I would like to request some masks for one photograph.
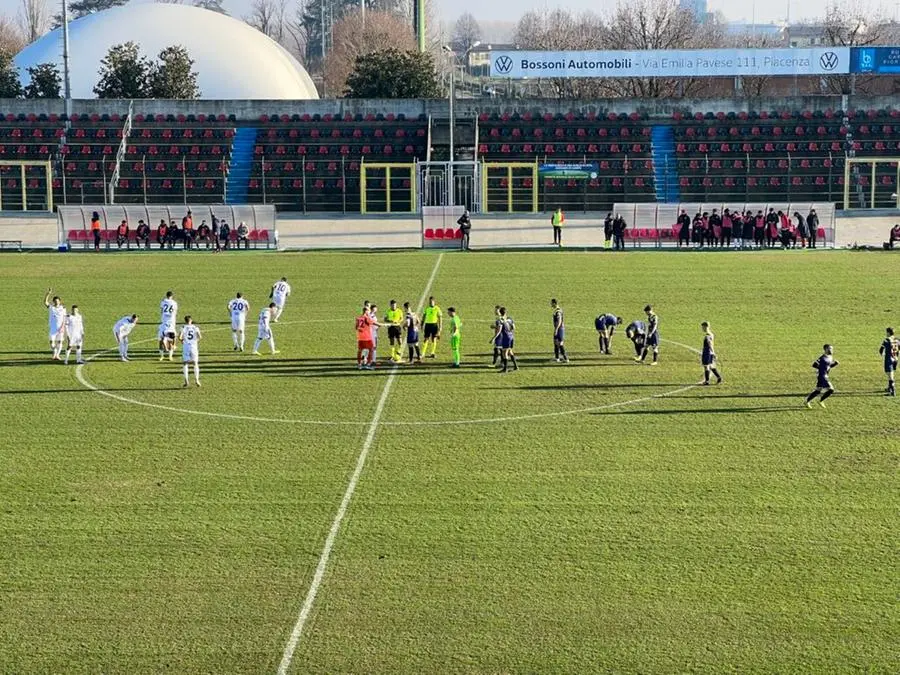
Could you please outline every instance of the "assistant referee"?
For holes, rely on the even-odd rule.
[[[423,331],[424,341],[422,352],[423,357],[430,358],[435,358],[436,347],[442,330],[442,311],[435,301],[435,297],[431,296],[428,303],[423,312]],[[432,352],[428,355],[428,348],[430,342]]]

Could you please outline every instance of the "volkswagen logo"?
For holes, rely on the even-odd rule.
[[[494,65],[495,69],[498,74],[505,74],[509,73],[512,69],[513,65],[513,60],[508,56],[502,55],[495,60]]]
[[[820,65],[824,71],[829,71],[834,70],[838,64],[839,59],[836,53],[830,51],[822,54],[819,59]]]

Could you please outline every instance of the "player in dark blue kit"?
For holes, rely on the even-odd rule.
[[[553,332],[553,336],[555,361],[561,363],[568,363],[569,359],[564,346],[565,332],[564,314],[556,299],[551,299],[550,304],[552,310]]]
[[[514,341],[514,322],[507,316],[505,307],[499,308],[499,315],[495,330],[495,335],[490,342],[501,349],[500,355],[502,367],[500,371],[503,375],[508,372],[509,363],[511,360],[513,366],[513,370],[519,370],[517,362],[512,349]]]
[[[722,377],[717,368],[717,362],[714,345],[714,336],[710,329],[710,324],[704,321],[700,324],[704,337],[701,352],[701,362],[704,368],[704,379],[700,384],[707,386],[710,384],[710,374],[715,375],[718,384],[722,383]]]
[[[839,365],[838,361],[833,358],[833,346],[827,343],[823,347],[823,353],[811,366],[817,370],[817,381],[816,388],[807,396],[805,404],[808,409],[812,407],[812,402],[817,396],[821,396],[819,403],[821,407],[825,408],[824,401],[834,393],[834,388],[830,381],[829,375],[831,370]]]
[[[652,305],[647,305],[644,309],[647,316],[647,326],[645,342],[640,356],[633,359],[638,362],[644,362],[648,354],[652,349],[652,361],[649,365],[654,366],[658,365],[658,360],[660,339],[658,327],[658,317],[653,310]]]
[[[616,327],[622,323],[622,318],[609,313],[605,313],[596,317],[595,322],[595,327],[598,333],[599,339],[599,348],[601,354],[611,355],[611,339],[614,333]]]
[[[879,352],[883,357],[884,361],[884,371],[888,379],[888,384],[885,396],[895,397],[895,389],[895,374],[900,358],[900,341],[895,337],[893,328],[889,327],[886,330],[886,336],[880,347]]]
[[[640,357],[644,347],[646,336],[646,325],[643,321],[637,320],[629,324],[625,331],[626,337],[632,341],[635,348],[636,356]]]

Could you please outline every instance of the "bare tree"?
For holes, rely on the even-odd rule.
[[[4,15],[0,15],[0,53],[17,54],[25,45],[25,41],[17,22]]]
[[[472,49],[475,44],[481,40],[481,29],[475,17],[470,13],[466,12],[459,17],[455,24],[453,32],[452,41],[455,48],[462,53]]]
[[[25,40],[29,44],[45,33],[49,28],[52,16],[48,8],[46,0],[20,0],[20,4],[17,16],[18,23]]]
[[[896,37],[894,28],[877,9],[862,2],[851,2],[839,5],[835,3],[828,8],[822,28],[822,36],[825,44],[833,46],[854,47],[862,47],[887,44],[891,39]],[[833,94],[846,94],[865,93],[875,83],[877,75],[852,75],[824,76],[821,81],[823,90]]]
[[[374,52],[392,48],[402,51],[414,51],[416,47],[415,40],[407,22],[395,13],[379,11],[368,11],[363,24],[361,12],[354,12],[335,22],[333,33],[333,46],[324,63],[324,77],[326,92],[344,92],[348,77],[354,69],[357,57]]]
[[[289,33],[288,18],[287,14],[288,4],[287,0],[253,0],[250,15],[244,17],[244,21],[280,44],[284,45]]]
[[[783,39],[777,35],[771,35],[747,33],[732,36],[726,39],[724,46],[732,48],[770,49],[783,47]],[[773,77],[766,75],[758,75],[756,76],[740,76],[741,88],[744,96],[751,98],[758,98],[770,92]]]

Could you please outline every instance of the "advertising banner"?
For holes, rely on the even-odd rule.
[[[746,49],[564,52],[536,51],[498,51],[491,54],[491,76],[502,78],[568,78],[699,77],[772,76],[782,75],[791,76],[845,74],[850,73],[850,47],[816,47],[789,49]]]
[[[900,47],[867,47],[865,48],[853,48],[851,56],[851,73],[895,74],[900,72]]]
[[[599,169],[599,164],[595,162],[587,163],[551,163],[538,165],[538,172],[541,177],[554,178],[566,178],[593,179],[597,178]]]

